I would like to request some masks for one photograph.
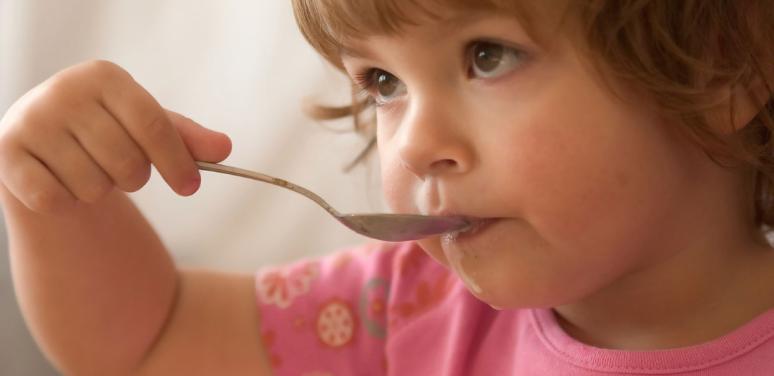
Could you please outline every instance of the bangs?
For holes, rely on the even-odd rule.
[[[514,16],[522,24],[529,34],[534,34],[527,15],[531,13],[526,2],[510,0],[293,0],[294,13],[301,32],[309,43],[327,60],[339,69],[343,70],[340,55],[348,41],[362,38],[369,35],[383,35],[398,34],[406,26],[418,25],[422,21],[442,19],[442,13],[450,9],[462,12],[477,11],[496,11]]]

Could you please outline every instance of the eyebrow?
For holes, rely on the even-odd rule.
[[[478,21],[488,14],[497,14],[492,11],[477,11],[473,12],[468,12],[446,19],[439,20],[439,29],[444,33],[453,30],[460,30]],[[359,58],[369,59],[373,58],[369,51],[350,47],[343,43],[339,46],[339,54],[344,57]]]
[[[371,54],[366,51],[359,49],[350,48],[342,44],[339,48],[339,53],[341,57],[360,58],[368,59],[372,58]]]

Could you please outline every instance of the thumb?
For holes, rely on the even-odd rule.
[[[225,159],[230,154],[232,146],[230,138],[226,135],[222,133],[208,129],[188,118],[174,111],[166,110],[167,115],[173,125],[179,133],[184,143],[195,160],[209,162],[219,162]]]

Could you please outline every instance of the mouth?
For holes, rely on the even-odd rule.
[[[443,237],[450,241],[458,242],[471,240],[481,235],[495,223],[501,220],[501,218],[476,218],[466,217],[470,223],[469,226],[462,229],[445,233]]]

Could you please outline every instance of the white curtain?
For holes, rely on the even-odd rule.
[[[282,177],[317,192],[342,212],[382,211],[376,164],[360,167],[346,175],[341,169],[365,144],[365,140],[350,133],[336,133],[329,129],[350,129],[349,120],[323,125],[310,121],[300,112],[301,102],[309,97],[336,104],[347,103],[349,92],[347,80],[316,55],[296,29],[289,1],[237,0],[215,1],[195,0],[0,0],[0,112],[4,112],[16,98],[55,72],[78,62],[93,59],[107,59],[124,67],[166,107],[189,116],[204,125],[231,135],[234,149],[225,163]],[[307,256],[315,256],[365,241],[337,223],[315,204],[291,192],[241,178],[204,172],[201,190],[189,199],[176,196],[155,172],[146,188],[132,196],[181,264],[250,272],[264,265],[281,263]],[[28,362],[24,348],[34,352],[16,311],[5,266],[1,272],[4,302],[0,306],[0,321],[11,327],[0,327],[0,374],[39,374],[34,353]]]

